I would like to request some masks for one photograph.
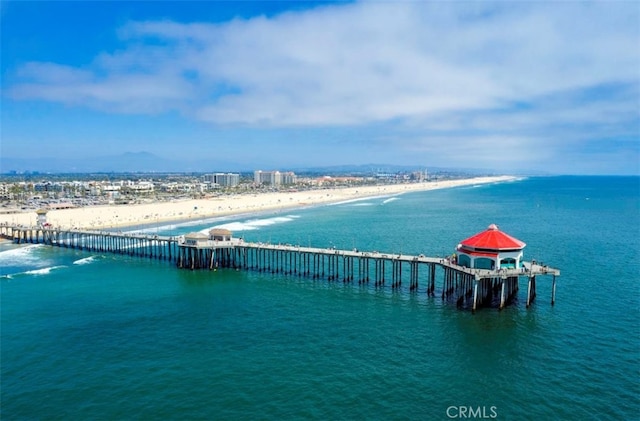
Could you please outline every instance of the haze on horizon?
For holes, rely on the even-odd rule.
[[[249,166],[258,163],[265,169],[377,163],[431,167],[484,168],[507,173],[531,171],[560,174],[640,174],[640,9],[635,2],[618,1],[606,2],[222,2],[4,2],[0,2],[2,86],[0,172],[10,159],[89,159],[145,150],[165,159],[227,161]]]

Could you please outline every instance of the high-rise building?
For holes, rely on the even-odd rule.
[[[282,182],[282,174],[278,171],[264,171],[258,170],[254,172],[254,182],[256,185],[260,185],[264,184],[272,186],[280,186]]]
[[[222,187],[233,187],[238,185],[240,177],[239,174],[229,173],[217,173],[213,174],[205,175],[205,180]]]
[[[284,172],[286,173],[282,173],[281,178],[282,184],[285,185],[289,185],[296,184],[297,180],[297,177],[294,172]]]
[[[239,174],[229,173],[224,174],[222,173],[218,173],[214,175],[214,183],[215,183],[221,186],[228,187],[233,187],[238,185],[240,177]]]

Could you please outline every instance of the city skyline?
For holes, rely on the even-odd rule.
[[[88,159],[146,150],[161,158],[186,162],[205,159],[266,168],[298,168],[337,165],[385,164],[430,167],[480,168],[507,173],[530,171],[559,174],[640,174],[640,53],[640,12],[634,2],[553,3],[375,2],[1,2],[2,36],[2,159]]]

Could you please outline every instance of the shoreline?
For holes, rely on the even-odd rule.
[[[72,228],[85,229],[110,229],[146,226],[152,226],[160,224],[181,224],[205,219],[290,210],[362,200],[377,197],[398,195],[409,192],[424,191],[474,185],[513,181],[521,178],[513,176],[493,176],[431,182],[352,187],[331,189],[308,190],[293,192],[278,192],[259,194],[250,193],[205,199],[189,199],[180,201],[160,202],[146,204],[93,206],[67,209],[51,210],[47,212],[47,221],[55,227],[66,229]],[[36,224],[36,213],[33,210],[21,213],[0,215],[0,223],[30,226]]]

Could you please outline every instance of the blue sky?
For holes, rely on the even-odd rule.
[[[500,172],[540,171],[558,174],[640,174],[640,8],[635,1],[581,2],[426,2],[422,1],[306,2],[247,1],[233,2],[116,2],[2,1],[0,5],[2,61],[1,156],[6,157],[89,158],[128,152],[149,151],[163,158],[185,160],[214,158],[264,169],[330,165],[380,163],[443,167],[485,168]]]

